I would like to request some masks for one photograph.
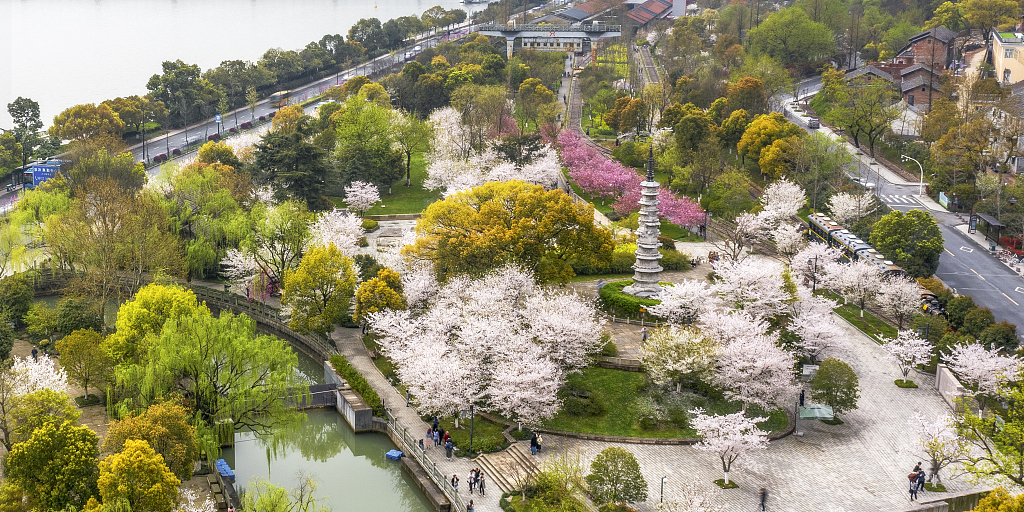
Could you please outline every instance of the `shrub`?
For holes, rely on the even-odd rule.
[[[176,148],[172,150],[172,155],[175,156],[179,155],[181,154],[181,150],[178,148]]]
[[[611,262],[607,268],[609,273],[628,273],[632,271],[632,267],[635,261],[635,253],[615,250],[612,255],[612,259]]]
[[[659,301],[650,299],[642,299],[623,293],[622,289],[631,284],[633,280],[625,280],[605,284],[600,291],[600,298],[602,307],[607,311],[622,316],[639,316],[641,308],[646,308],[660,303]],[[651,316],[652,320],[658,317]]]
[[[360,247],[368,247],[369,245],[366,237],[364,236],[359,239],[358,243]]]
[[[615,357],[618,355],[618,351],[617,347],[613,341],[611,341],[610,336],[606,333],[602,335],[601,339],[603,342],[602,348],[599,354],[604,357]]]
[[[605,414],[607,411],[603,398],[587,384],[575,375],[569,377],[565,385],[560,389],[558,394],[563,401],[563,410],[570,415],[583,417],[586,416],[599,416]]]
[[[961,331],[976,337],[980,337],[983,331],[995,323],[994,314],[987,308],[979,308],[971,311],[965,315]]]
[[[609,503],[602,506],[598,509],[598,512],[637,512],[636,509],[620,503],[614,504]]]
[[[951,326],[955,330],[959,330],[963,325],[966,315],[978,307],[970,296],[962,295],[948,301],[946,308],[947,313],[947,317]]]
[[[232,133],[236,133],[237,129],[233,127],[229,129],[229,132]]]
[[[386,415],[379,396],[373,389],[368,382],[355,368],[350,365],[345,357],[339,354],[331,355],[330,363],[352,388],[373,410],[374,415],[380,417],[386,417]]]
[[[370,219],[362,219],[362,225],[363,229],[367,232],[372,232],[378,229],[379,225],[378,221]]]
[[[662,258],[660,261],[661,266],[666,270],[688,270],[690,267],[689,255],[673,250],[667,250],[663,248],[658,250],[662,254]]]
[[[266,120],[266,116],[262,116],[262,115],[258,117],[258,120],[261,121],[261,122]]]
[[[1015,351],[1018,347],[1019,343],[1016,334],[1016,326],[1004,321],[999,323],[994,323],[990,325],[983,331],[979,337],[979,342],[985,346],[992,346],[1002,348],[1008,351]]]
[[[216,134],[212,134],[207,137],[208,141],[216,141],[220,139],[220,135],[215,133]]]

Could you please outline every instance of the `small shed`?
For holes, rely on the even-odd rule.
[[[982,213],[975,213],[979,221],[978,229],[984,234],[987,239],[993,242],[998,242],[1001,233],[1005,226],[995,218],[989,215]]]

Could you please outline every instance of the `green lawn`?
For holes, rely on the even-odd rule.
[[[681,429],[665,421],[660,428],[646,430],[639,427],[647,385],[647,376],[642,373],[591,367],[572,377],[576,385],[583,384],[606,405],[606,412],[596,416],[573,416],[564,409],[553,418],[544,423],[545,428],[556,430],[607,435],[665,438],[685,438],[696,437],[696,432],[689,428]],[[712,400],[690,393],[686,397],[684,410],[700,407],[713,414],[725,414],[737,412],[741,408],[739,403],[722,400]],[[781,430],[788,423],[785,413],[777,409],[759,426],[769,431]],[[750,407],[747,414],[754,415],[761,412]]]
[[[392,194],[388,195],[385,190],[381,195],[381,202],[365,213],[368,215],[409,214],[422,212],[425,208],[440,198],[440,192],[423,189],[423,182],[426,177],[426,166],[422,152],[413,155],[411,169],[411,178],[412,186],[406,187],[404,178],[392,186]],[[330,197],[337,207],[346,207],[343,198],[337,197]]]
[[[449,431],[455,446],[459,448],[459,455],[465,456],[470,444],[470,431],[472,426],[473,444],[473,453],[489,453],[503,450],[509,446],[502,433],[504,425],[492,422],[476,414],[472,422],[467,418],[459,419],[459,428],[455,428],[455,422],[453,417],[440,418],[439,424],[441,428]],[[425,418],[429,423],[433,418]]]
[[[875,316],[869,312],[865,311],[862,318],[860,308],[853,304],[843,304],[833,310],[838,314],[864,333],[876,341],[881,344],[883,338],[893,338],[897,336],[898,332],[897,328],[891,325],[882,319]],[[830,291],[819,292],[819,294],[823,294],[835,300],[841,300],[840,296]]]

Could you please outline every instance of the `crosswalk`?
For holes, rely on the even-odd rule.
[[[912,196],[906,195],[893,195],[879,194],[878,197],[887,205],[891,207],[896,206],[906,206],[917,207],[922,205],[919,200]]]

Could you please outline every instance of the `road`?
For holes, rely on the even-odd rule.
[[[170,156],[175,149],[180,149],[182,153],[186,152],[185,146],[205,142],[208,136],[219,132],[225,135],[232,127],[237,129],[240,124],[268,115],[275,110],[266,99],[257,104],[255,111],[251,112],[247,106],[223,115],[220,125],[212,118],[189,126],[187,130],[177,130],[147,141],[144,149],[141,143],[132,146],[130,150],[137,161],[151,161],[155,157],[162,154]],[[327,77],[291,91],[289,104],[300,103],[322,93],[331,87],[341,85],[352,77],[369,74],[389,67],[404,60],[407,52],[417,53],[413,50],[419,45],[420,50],[437,45],[441,41],[450,38],[459,37],[472,30],[472,26],[467,24],[452,30],[449,36],[425,36],[398,51],[383,55],[371,61],[338,73],[333,77]]]

